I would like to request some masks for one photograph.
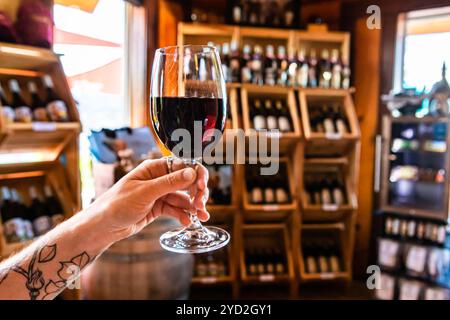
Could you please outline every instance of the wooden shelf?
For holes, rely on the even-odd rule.
[[[245,284],[258,284],[271,283],[286,282],[290,283],[295,277],[293,265],[293,261],[291,247],[289,240],[287,228],[286,224],[259,224],[255,225],[241,225],[241,237],[243,245],[240,249],[240,271],[241,281]],[[245,252],[245,247],[258,247],[263,248],[271,245],[279,245],[283,250],[284,257],[285,261],[286,273],[282,275],[268,275],[264,274],[255,276],[249,275],[247,271]]]

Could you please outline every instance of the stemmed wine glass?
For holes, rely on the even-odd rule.
[[[222,71],[220,58],[216,49],[212,46],[190,45],[160,48],[156,51],[153,63],[150,92],[151,118],[156,134],[160,140],[171,153],[173,157],[181,159],[185,164],[194,168],[202,159],[205,150],[213,148],[220,138],[224,129],[226,118],[226,94],[225,83]],[[160,238],[160,243],[163,248],[170,251],[181,253],[201,253],[218,249],[226,245],[230,239],[230,235],[225,230],[215,227],[203,227],[196,215],[196,212],[190,212],[191,224],[187,227],[164,233]]]

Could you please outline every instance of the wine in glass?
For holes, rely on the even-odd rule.
[[[219,140],[224,130],[226,118],[226,94],[225,83],[222,71],[220,58],[216,49],[212,46],[187,45],[161,48],[156,50],[152,70],[150,94],[151,118],[156,134],[163,145],[171,152],[173,157],[181,159],[185,164],[194,168],[202,159],[205,149],[212,149]],[[230,235],[226,231],[216,227],[203,227],[196,215],[196,212],[190,212],[191,224],[187,227],[164,233],[160,238],[160,242],[163,248],[170,251],[182,253],[201,253],[218,249],[226,245],[230,239]]]

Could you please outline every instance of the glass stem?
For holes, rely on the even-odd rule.
[[[190,230],[194,230],[203,229],[203,227],[199,219],[198,218],[196,211],[189,212],[189,213],[191,224],[185,229]],[[185,160],[184,162],[187,167],[190,167],[197,171],[198,165],[198,164],[197,160],[193,159],[194,160]],[[193,201],[195,196],[195,192],[193,192],[193,188],[188,189],[188,194],[190,198],[191,202]]]

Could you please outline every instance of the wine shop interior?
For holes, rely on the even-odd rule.
[[[173,49],[195,58],[198,46],[214,51],[220,90],[226,109],[222,122],[215,113],[203,117],[225,125],[218,149],[202,162],[209,172],[207,209],[211,218],[204,225],[221,227],[231,236],[228,244],[217,250],[194,254],[172,253],[160,246],[160,235],[180,225],[178,220],[162,216],[135,235],[114,244],[83,271],[74,288],[64,290],[57,299],[366,299],[389,300],[450,300],[450,181],[449,177],[450,111],[450,0],[387,1],[339,0],[0,0],[0,261],[7,259],[72,216],[79,214],[142,161],[171,155],[155,125],[151,96],[160,79],[156,71],[163,51],[167,62]],[[203,97],[199,86],[211,61],[193,58],[173,67],[192,81],[193,97]],[[161,100],[170,123],[185,121],[177,109],[186,102],[207,112],[206,101]],[[267,153],[254,153],[253,145],[267,143]],[[278,169],[272,174],[262,174],[269,161]]]

